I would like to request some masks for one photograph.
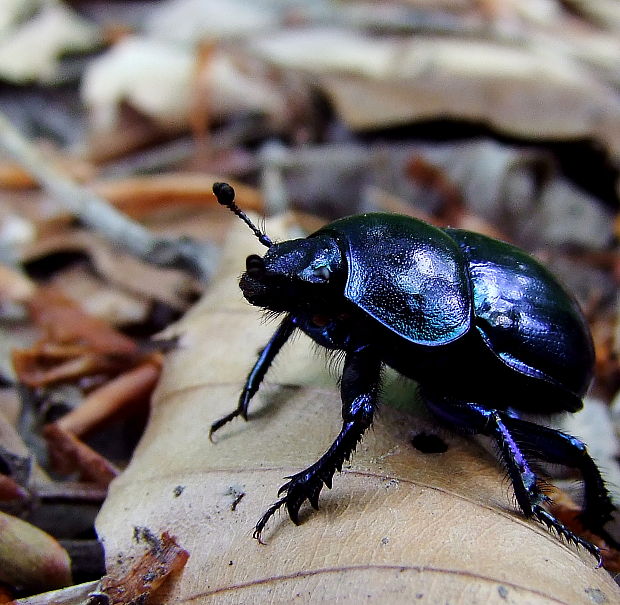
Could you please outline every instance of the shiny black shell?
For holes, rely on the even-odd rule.
[[[592,341],[587,324],[576,302],[562,287],[550,272],[528,254],[512,245],[476,233],[453,229],[440,229],[410,217],[380,213],[370,213],[337,220],[313,235],[329,234],[337,240],[347,267],[345,298],[399,337],[417,345],[440,347],[461,340],[473,330],[477,331],[485,345],[504,366],[523,376],[541,380],[573,395],[560,406],[567,411],[576,411],[591,380],[594,360]]]

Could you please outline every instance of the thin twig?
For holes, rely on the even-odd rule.
[[[76,184],[51,166],[37,149],[22,137],[5,116],[0,111],[0,146],[34,178],[46,192],[81,221],[111,242],[124,248],[129,252],[146,262],[162,267],[182,269],[190,272],[200,279],[206,280],[211,275],[214,262],[214,252],[212,247],[206,243],[187,238],[165,238],[156,236],[142,226],[116,210],[103,199],[87,189]]]

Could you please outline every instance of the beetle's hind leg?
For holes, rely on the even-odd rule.
[[[473,433],[491,436],[496,441],[513,486],[518,504],[527,517],[533,517],[565,539],[583,547],[596,558],[599,566],[603,563],[600,552],[594,544],[577,536],[542,506],[549,501],[540,488],[538,479],[506,424],[510,417],[499,412],[476,404],[461,402],[444,398],[429,398],[425,392],[425,398],[428,406],[439,418],[462,429],[467,428]]]
[[[575,437],[557,430],[501,414],[503,421],[519,445],[531,456],[545,462],[564,465],[578,469],[584,480],[584,508],[579,518],[585,527],[603,538],[611,546],[619,550],[620,544],[604,528],[605,524],[612,519],[612,513],[616,510],[597,465],[589,454],[584,443]]]
[[[260,543],[262,532],[271,516],[281,507],[285,505],[290,518],[295,524],[299,524],[299,509],[307,499],[314,509],[318,509],[319,496],[324,485],[331,489],[333,476],[336,471],[341,471],[344,462],[348,460],[367,429],[371,426],[376,406],[380,379],[381,361],[366,347],[353,352],[347,353],[342,375],[341,386],[343,424],[340,432],[332,444],[319,460],[304,470],[288,478],[290,480],[280,488],[279,495],[285,494],[267,510],[258,522],[253,535]]]
[[[260,353],[256,362],[248,376],[245,383],[238,402],[237,408],[212,424],[209,433],[210,440],[214,432],[238,416],[247,420],[247,413],[250,401],[256,393],[266,374],[271,364],[282,347],[295,330],[295,323],[292,315],[287,315],[282,322],[267,344]]]

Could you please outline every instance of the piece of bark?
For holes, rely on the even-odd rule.
[[[132,565],[127,574],[120,577],[105,576],[101,583],[100,591],[108,597],[110,605],[123,605],[144,603],[157,592],[172,574],[179,573],[183,568],[189,556],[186,551],[178,547],[174,538],[166,532],[159,538],[151,533],[147,528],[135,528],[134,535],[135,542],[144,542],[148,547],[141,557],[133,560]]]
[[[266,547],[251,538],[255,523],[275,498],[284,477],[305,468],[323,453],[339,430],[341,405],[335,375],[327,372],[325,359],[304,335],[285,345],[251,407],[249,424],[238,419],[215,434],[215,444],[208,441],[209,425],[234,408],[245,376],[276,326],[261,320],[261,313],[244,302],[236,282],[247,254],[264,251],[243,224],[237,224],[224,251],[221,269],[206,296],[174,329],[181,341],[168,358],[154,400],[149,425],[128,469],[114,481],[96,525],[105,545],[108,567],[120,576],[126,558],[137,551],[132,543],[133,528],[147,526],[156,535],[168,530],[191,555],[182,574],[167,585],[161,603],[312,602],[319,597],[343,602],[438,603],[592,603],[592,593],[609,602],[620,600],[620,591],[603,569],[595,569],[595,560],[584,551],[568,545],[515,510],[512,492],[496,462],[474,442],[441,431],[414,402],[404,411],[386,404],[342,474],[335,476],[333,490],[324,489],[318,513],[303,505],[299,528],[283,514],[273,516],[263,535]],[[411,445],[412,436],[422,432],[439,435],[449,447],[444,454],[423,454]],[[385,388],[384,399],[413,399],[408,384],[398,380]],[[286,237],[271,223],[266,231],[272,238]]]

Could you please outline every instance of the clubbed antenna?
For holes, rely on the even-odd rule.
[[[273,243],[270,238],[256,227],[248,217],[234,202],[235,193],[233,188],[229,184],[221,182],[215,182],[212,189],[217,199],[220,204],[227,207],[247,224],[262,244],[267,247],[271,247]]]

